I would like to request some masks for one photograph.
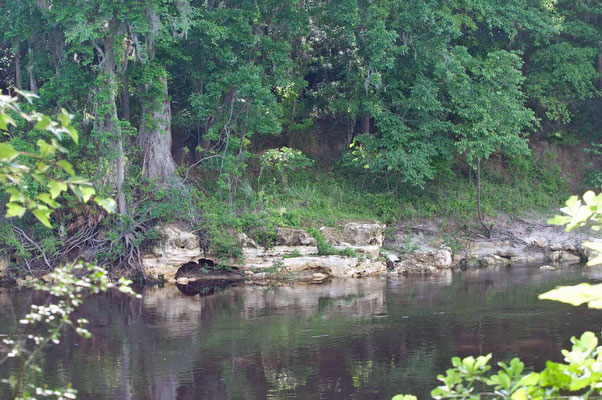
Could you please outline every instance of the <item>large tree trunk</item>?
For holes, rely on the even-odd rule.
[[[125,179],[125,157],[122,132],[117,115],[116,98],[116,92],[117,91],[115,61],[113,55],[113,45],[114,39],[113,35],[107,35],[104,41],[103,58],[102,64],[104,79],[103,86],[98,88],[98,92],[104,95],[99,97],[99,101],[103,104],[97,104],[95,120],[95,131],[109,135],[112,146],[112,154],[110,154],[110,170],[108,174],[108,179],[114,182],[117,193],[117,197],[118,211],[120,215],[127,214],[127,205],[123,186]]]
[[[491,232],[493,225],[491,227],[487,227],[483,220],[482,216],[481,207],[481,178],[480,180],[481,172],[481,162],[480,158],[477,162],[477,205],[478,215],[479,221],[481,225],[487,233],[488,238],[491,238]]]
[[[369,134],[370,132],[370,115],[367,111],[366,113],[362,114],[360,124],[360,133],[363,134]]]
[[[167,81],[164,70],[158,79],[162,94],[159,98],[153,99],[150,104],[143,107],[143,116],[141,126],[141,135],[144,153],[143,170],[143,175],[150,179],[157,180],[160,184],[165,186],[170,185],[179,181],[175,173],[177,166],[172,156],[171,149],[172,142],[171,129],[171,112],[168,94]]]
[[[29,90],[34,93],[37,92],[38,87],[37,86],[37,81],[35,75],[34,67],[35,63],[35,56],[33,48],[30,42],[28,49],[28,55],[29,59],[28,63],[28,67],[27,67],[29,75]]]
[[[13,49],[15,56],[15,87],[20,90],[22,89],[21,78],[21,62],[20,47],[18,42],[13,45]]]

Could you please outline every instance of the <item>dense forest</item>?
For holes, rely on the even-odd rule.
[[[570,189],[602,186],[598,157],[602,154],[602,3],[597,0],[332,0],[240,1],[152,0],[13,0],[0,3],[0,86],[4,95],[27,91],[38,95],[31,105],[24,101],[21,108],[56,115],[62,108],[71,114],[79,135],[78,146],[67,140],[62,143],[77,173],[91,180],[100,192],[117,200],[117,214],[109,215],[99,206],[77,204],[69,195],[62,199],[62,208],[51,215],[52,231],[37,227],[31,214],[22,219],[6,218],[0,221],[0,238],[13,258],[28,260],[28,266],[46,268],[77,252],[136,272],[142,246],[157,237],[152,227],[163,221],[183,220],[198,232],[205,248],[219,255],[236,254],[236,231],[255,229],[255,239],[268,242],[274,226],[310,226],[371,217],[393,225],[400,218],[439,217],[451,219],[464,231],[491,230],[490,219],[500,212],[548,209],[565,199]],[[51,134],[16,116],[16,124],[0,140],[23,152],[34,152],[38,140]],[[26,188],[34,195],[41,186],[32,180]]]

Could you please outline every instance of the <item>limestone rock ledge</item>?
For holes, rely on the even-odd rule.
[[[320,228],[324,238],[338,250],[351,249],[358,253],[362,254],[371,259],[377,259],[384,240],[384,230],[386,226],[382,224],[370,222],[352,222],[344,225],[341,230],[325,227]]]
[[[434,251],[419,251],[407,254],[400,255],[399,257],[393,254],[387,255],[393,266],[390,275],[434,275],[439,274],[445,270],[449,270],[452,266],[452,253],[450,249],[446,248],[442,248]]]
[[[236,266],[245,271],[256,271],[275,267],[279,270],[292,273],[311,272],[321,278],[323,274],[328,277],[359,277],[380,275],[386,272],[386,263],[377,260],[384,238],[384,225],[378,223],[354,222],[343,225],[339,231],[328,227],[321,229],[327,241],[340,250],[350,248],[364,257],[349,257],[338,255],[324,256],[318,255],[317,241],[303,229],[289,228],[277,228],[273,247],[262,247],[245,233],[238,234],[237,238],[242,250],[242,260],[232,260],[231,265]],[[159,228],[161,239],[144,254],[142,260],[145,273],[152,278],[162,278],[173,282],[178,269],[186,263],[195,262],[204,257],[198,238],[193,232],[187,231],[173,224],[169,224]],[[323,279],[311,279],[315,281],[323,281]]]
[[[196,262],[203,257],[203,250],[201,249],[198,236],[192,232],[183,229],[173,224],[168,224],[158,228],[161,238],[155,245],[148,249],[142,257],[142,263],[146,276],[156,279],[162,276],[166,281],[175,281],[175,277],[176,273],[181,266],[190,262]]]
[[[345,277],[358,278],[373,276],[377,276],[386,273],[386,264],[381,261],[372,261],[369,259],[360,259],[352,257],[332,255],[330,256],[302,257],[288,258],[283,260],[282,265],[283,270],[293,273],[293,274],[309,270],[324,274],[333,277],[341,278]]]
[[[8,256],[0,254],[0,280],[2,280],[8,278],[8,274],[9,260]]]

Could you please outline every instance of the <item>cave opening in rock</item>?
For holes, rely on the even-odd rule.
[[[189,262],[182,265],[177,271],[175,277],[177,279],[187,276],[192,275],[198,275],[203,273],[207,273],[215,270],[215,262],[212,260],[203,258],[198,260],[198,262]]]

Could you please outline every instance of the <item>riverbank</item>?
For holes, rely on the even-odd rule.
[[[547,215],[533,214],[522,218],[510,217],[495,221],[492,237],[462,235],[460,229],[453,238],[433,219],[398,224],[393,231],[385,225],[375,221],[348,222],[333,228],[307,229],[277,227],[271,246],[260,245],[246,233],[237,234],[238,243],[241,248],[241,257],[225,260],[200,250],[197,236],[173,224],[161,227],[161,239],[143,257],[146,275],[161,280],[184,282],[205,280],[201,271],[206,270],[206,280],[215,281],[215,266],[221,264],[227,269],[222,275],[223,281],[243,281],[253,284],[273,284],[279,282],[301,282],[319,284],[333,278],[349,278],[354,279],[378,276],[437,275],[449,270],[459,269],[535,265],[549,269],[586,262],[597,254],[583,247],[583,242],[601,240],[587,230],[564,231],[562,227],[547,224]],[[394,232],[386,237],[387,230]]]
[[[457,269],[537,265],[549,269],[586,262],[597,254],[583,247],[584,242],[602,240],[590,230],[575,230],[567,233],[562,227],[546,224],[551,214],[533,213],[522,217],[510,216],[498,217],[493,223],[492,237],[465,234],[458,226],[453,235],[449,233],[450,227],[444,220],[430,219],[403,221],[392,227],[376,221],[359,221],[342,223],[334,227],[322,227],[318,229],[275,227],[273,237],[268,244],[259,244],[252,238],[255,232],[241,233],[229,232],[236,238],[240,251],[240,256],[225,258],[202,249],[199,234],[187,228],[185,223],[166,224],[157,228],[158,239],[145,249],[141,257],[143,272],[147,282],[175,282],[186,285],[193,282],[195,287],[212,287],[244,282],[248,284],[263,285],[297,282],[320,284],[334,278],[356,279],[379,276],[439,275]],[[0,280],[10,280],[8,258],[0,258]],[[21,276],[13,280],[20,286],[25,283]]]

